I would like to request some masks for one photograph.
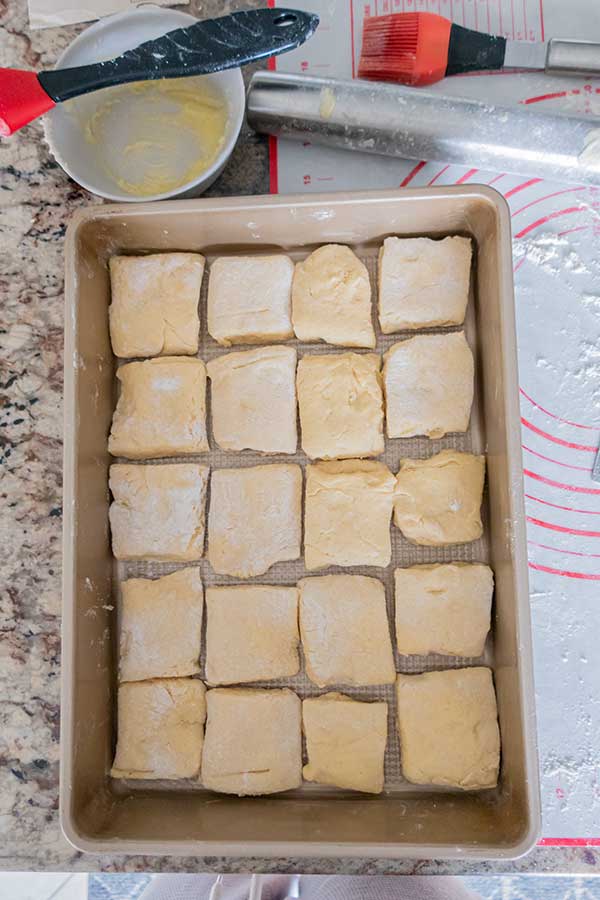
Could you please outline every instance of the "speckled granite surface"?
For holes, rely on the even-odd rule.
[[[286,871],[363,873],[404,872],[579,872],[591,875],[600,861],[600,852],[591,848],[539,848],[519,862],[494,865],[425,862],[413,863],[359,859],[336,861],[319,859],[233,860],[187,858],[91,857],[75,852],[61,835],[57,808],[59,741],[61,491],[62,444],[62,245],[66,222],[75,209],[98,201],[71,182],[49,156],[39,123],[0,145],[0,555],[0,869],[172,871]],[[27,32],[26,0],[0,0],[0,66],[48,68],[76,33],[76,28]],[[248,194],[268,191],[266,142],[245,130],[226,172],[210,191],[214,194]],[[230,7],[219,0],[192,3],[191,9],[204,16]]]

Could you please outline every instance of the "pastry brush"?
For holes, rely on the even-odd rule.
[[[207,74],[240,66],[265,57],[281,54],[300,46],[313,34],[319,23],[318,16],[296,10],[279,8],[242,11],[211,20],[202,20],[190,26],[171,31],[161,37],[145,42],[113,59],[78,67],[38,72],[0,67],[0,136],[8,136],[61,102],[94,91],[122,83]]]
[[[511,68],[541,70],[549,74],[600,75],[600,43],[573,40],[553,39],[546,43],[509,40],[503,37],[486,34],[460,26],[435,13],[413,12],[371,17],[364,20],[362,48],[358,71],[359,78],[398,82],[409,85],[425,85],[435,83],[446,76],[473,71],[484,71]]]

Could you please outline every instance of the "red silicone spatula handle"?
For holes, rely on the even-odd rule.
[[[35,72],[8,68],[0,68],[0,136],[8,136],[55,106],[55,102],[42,87]]]

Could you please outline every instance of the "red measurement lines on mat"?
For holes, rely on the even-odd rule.
[[[596,581],[600,580],[600,517],[600,486],[590,476],[600,437],[600,428],[573,415],[565,416],[552,409],[552,401],[537,398],[536,359],[522,360],[521,421],[530,569],[558,577]],[[528,252],[533,254],[532,263],[536,266],[536,254],[546,241],[562,239],[566,258],[572,248],[568,241],[589,230],[591,241],[600,240],[600,192],[587,186],[552,186],[535,177],[521,178],[503,173],[493,175],[471,168],[420,161],[412,166],[400,185],[464,184],[471,181],[486,182],[502,192],[509,202],[515,240],[517,304],[520,300],[521,267],[528,261]],[[529,269],[525,287],[536,283],[537,271]],[[539,325],[539,350],[545,349],[544,324]],[[535,352],[535,343],[531,349],[525,345],[520,352]],[[548,328],[556,328],[556,322],[548,322]],[[565,302],[571,302],[569,294],[565,294]],[[563,348],[556,346],[556,352],[560,354]]]
[[[524,469],[527,507],[528,543],[530,550],[530,569],[563,578],[600,581],[600,528],[590,527],[590,517],[600,513],[600,488],[591,478],[591,471],[600,438],[600,429],[588,423],[560,415],[534,397],[532,390],[521,387]],[[587,223],[564,229],[561,221],[566,217],[594,214],[597,204],[595,193],[583,185],[548,191],[539,179],[527,179],[503,194],[520,202],[511,204],[515,248],[526,235],[534,236],[538,229],[548,228],[559,238],[592,227]],[[515,266],[515,274],[527,260],[527,250]],[[532,199],[522,203],[521,196],[526,200],[533,190],[538,194]],[[576,500],[587,502],[589,506],[580,505]]]
[[[530,549],[530,569],[561,577],[595,581],[600,579],[600,517],[600,487],[591,478],[591,471],[597,444],[579,442],[581,437],[600,439],[600,431],[587,424],[565,419],[538,402],[521,388],[522,408],[528,411],[522,416],[525,489],[527,508],[528,542]],[[536,447],[532,447],[525,439],[528,431],[537,439]],[[573,440],[560,437],[555,433],[559,428],[561,434],[573,434]],[[573,567],[563,563],[563,559],[572,559]],[[533,418],[540,420],[543,427],[533,422]],[[557,448],[560,456],[553,454],[553,448]],[[559,538],[558,546],[552,539]]]

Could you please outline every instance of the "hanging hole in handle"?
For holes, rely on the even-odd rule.
[[[293,13],[282,13],[273,20],[273,24],[279,27],[287,27],[296,24],[298,20],[298,16]]]

